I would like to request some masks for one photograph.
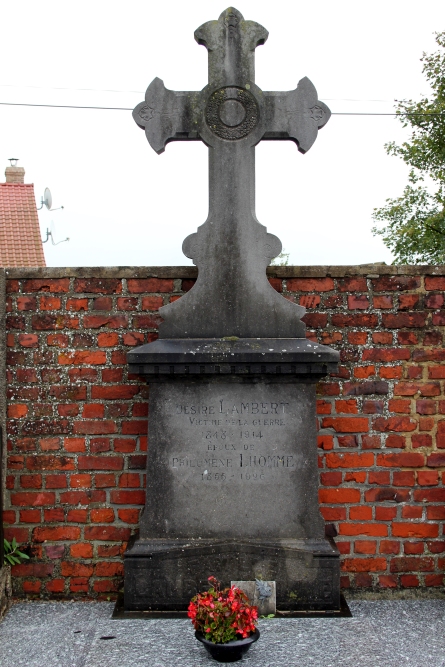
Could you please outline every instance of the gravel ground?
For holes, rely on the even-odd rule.
[[[183,619],[117,620],[111,619],[114,604],[106,602],[21,602],[14,604],[0,625],[0,665],[14,667],[206,667],[218,664],[209,657],[205,650],[195,639],[190,621]],[[259,621],[261,636],[240,663],[250,667],[383,667],[445,667],[445,600],[414,600],[376,601],[354,600],[349,602],[353,618],[272,619]]]

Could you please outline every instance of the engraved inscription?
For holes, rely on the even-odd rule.
[[[222,414],[226,415],[243,414],[250,414],[254,415],[261,414],[284,414],[289,403],[285,402],[241,402],[237,404],[230,403],[219,400],[218,405],[176,405],[176,414],[188,414],[192,415],[196,414],[209,415]]]
[[[295,539],[323,531],[317,504],[318,481],[316,466],[316,439],[315,420],[306,418],[310,409],[315,408],[315,393],[312,386],[298,383],[235,380],[220,378],[214,381],[206,380],[156,382],[150,389],[149,445],[147,468],[147,507],[142,524],[146,534],[174,537],[236,537],[243,535],[253,538],[279,537]],[[268,580],[276,577],[262,576]],[[169,493],[170,501],[164,502]]]
[[[190,458],[186,456],[184,457],[172,457],[172,467],[175,468],[185,467],[196,468],[201,468],[205,467],[214,468],[225,467],[227,468],[232,467],[232,459],[214,458]]]
[[[238,87],[224,87],[213,92],[208,101],[205,113],[206,122],[212,132],[221,139],[232,140],[242,139],[250,133],[258,123],[259,115],[259,109],[256,101],[253,95],[248,90]]]
[[[177,403],[173,409],[174,415],[183,419],[183,428],[192,433],[192,439],[195,443],[195,452],[199,451],[203,454],[180,454],[175,452],[170,456],[169,465],[175,471],[185,470],[196,471],[198,480],[209,482],[228,482],[235,481],[252,482],[266,480],[269,472],[278,470],[291,472],[297,465],[297,456],[293,453],[281,451],[277,443],[276,434],[286,426],[286,418],[289,414],[290,404],[285,401],[231,401],[220,399],[212,403]]]

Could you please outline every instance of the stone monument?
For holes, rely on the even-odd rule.
[[[340,606],[339,581],[339,554],[333,542],[325,537],[323,520],[319,512],[315,414],[315,381],[337,368],[338,352],[305,339],[304,308],[285,299],[272,288],[266,277],[266,265],[281,252],[281,242],[255,219],[255,146],[262,140],[293,140],[302,154],[308,150],[331,115],[326,105],[318,100],[314,85],[305,77],[291,92],[264,92],[254,83],[254,49],[265,42],[269,34],[260,24],[245,20],[239,11],[230,7],[215,21],[209,21],[195,31],[195,40],[209,51],[208,85],[200,92],[170,92],[157,77],[148,87],[144,101],[132,113],[155,152],[162,153],[169,141],[202,140],[209,148],[210,202],[208,220],[183,242],[183,251],[200,269],[196,284],[183,298],[161,308],[160,339],[128,353],[130,371],[146,377],[150,387],[149,436],[147,472],[147,499],[138,537],[125,552],[125,610],[185,610],[191,597],[205,587],[211,574],[228,586],[231,580],[276,582],[276,605],[281,610],[338,610]]]

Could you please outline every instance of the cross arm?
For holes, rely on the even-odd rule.
[[[198,128],[201,111],[200,92],[177,92],[166,89],[161,79],[155,78],[147,89],[144,102],[137,105],[133,111],[133,117],[137,125],[144,130],[150,146],[159,154],[163,152],[168,142],[178,140],[199,140]]]
[[[264,92],[265,102],[266,130],[263,139],[291,139],[297,143],[299,151],[303,153],[307,152],[316,140],[318,132],[328,121],[331,115],[329,108],[323,102],[319,101],[316,89],[308,77],[303,77],[295,90],[288,92]]]

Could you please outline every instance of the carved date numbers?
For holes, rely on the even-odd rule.
[[[206,471],[201,474],[202,481],[206,481],[210,482],[212,481],[217,482],[232,481],[238,479],[249,482],[250,481],[259,481],[265,479],[265,474],[262,472],[244,472],[231,474],[227,475],[226,473],[209,473]]]
[[[220,431],[213,431],[207,430],[209,431],[203,431],[202,433],[202,437],[207,440],[212,439],[216,439],[225,440],[228,436],[227,431],[224,430]]]
[[[203,473],[202,474],[202,480],[205,481],[225,481],[226,479],[226,474],[224,473],[209,473],[205,472]]]

